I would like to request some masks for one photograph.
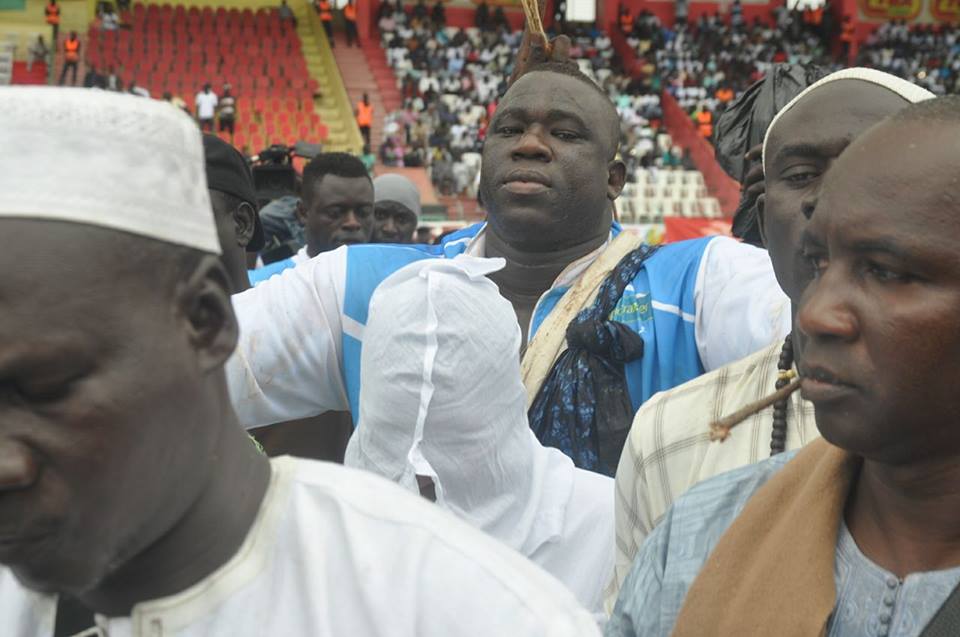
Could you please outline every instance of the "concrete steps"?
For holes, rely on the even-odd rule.
[[[322,35],[316,34],[311,22],[315,18],[312,7],[303,2],[292,5],[298,22],[297,30],[308,72],[319,84],[321,96],[314,98],[314,106],[322,121],[328,128],[328,137],[324,147],[325,151],[353,152],[356,145],[350,126],[353,125],[352,114],[345,114],[337,98],[337,84],[340,80],[335,74],[335,65],[332,60],[329,48]]]
[[[371,151],[377,155],[382,141],[383,118],[388,112],[382,99],[379,87],[367,62],[367,58],[360,46],[347,47],[346,37],[343,33],[335,32],[335,41],[336,45],[333,49],[333,55],[351,103],[354,107],[362,98],[365,92],[368,96],[373,107],[373,120],[371,128]]]

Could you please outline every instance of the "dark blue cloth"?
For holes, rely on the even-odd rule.
[[[657,248],[644,245],[626,255],[611,272],[601,285],[594,303],[580,312],[567,328],[566,336],[568,347],[559,357],[535,397],[528,414],[530,425],[542,444],[559,449],[573,460],[577,467],[613,476],[632,421],[634,412],[627,387],[623,365],[643,357],[644,343],[640,335],[625,325],[609,318],[628,285],[637,275],[646,260]]]

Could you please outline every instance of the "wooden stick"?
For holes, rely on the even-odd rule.
[[[792,382],[768,396],[747,405],[733,413],[715,422],[710,425],[710,440],[723,442],[730,434],[731,429],[747,418],[759,412],[769,406],[788,397],[801,386],[801,378],[796,378]]]

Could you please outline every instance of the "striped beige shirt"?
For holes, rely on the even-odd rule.
[[[614,579],[607,591],[607,610],[611,610],[623,581],[627,576],[640,546],[676,499],[694,485],[713,476],[769,457],[773,407],[768,407],[738,424],[724,442],[710,442],[709,424],[774,392],[781,342],[668,391],[658,394],[644,404],[636,415],[620,460],[616,476],[616,559]],[[786,450],[798,448],[819,436],[815,423],[812,403],[801,399],[798,391],[789,398]]]

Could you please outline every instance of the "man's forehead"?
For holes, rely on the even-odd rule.
[[[850,146],[828,173],[818,207],[824,211],[823,215],[814,214],[813,221],[835,221],[841,226],[860,225],[875,226],[888,222],[909,228],[911,232],[921,233],[934,227],[937,238],[946,230],[960,231],[960,181],[956,178],[960,165],[955,149],[960,142],[960,131],[955,124],[944,122],[886,122]],[[839,213],[844,219],[836,218]]]
[[[581,80],[558,73],[542,71],[533,71],[522,76],[514,83],[504,96],[498,110],[516,109],[528,112],[545,112],[558,109],[569,110],[581,116],[597,113],[597,107],[605,100],[597,91]]]
[[[851,79],[829,83],[812,92],[779,118],[769,140],[767,152],[774,162],[783,155],[792,151],[802,154],[817,151],[826,157],[835,157],[856,137],[870,127],[907,106],[909,102],[887,89],[865,81]]]
[[[326,198],[337,199],[345,197],[367,199],[372,203],[374,198],[374,192],[372,181],[366,176],[346,177],[338,175],[328,174],[313,182],[314,193],[321,194]]]

